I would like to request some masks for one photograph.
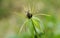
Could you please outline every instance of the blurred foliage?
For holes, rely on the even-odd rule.
[[[45,33],[40,35],[40,38],[60,38],[60,0],[0,0],[0,38],[33,38],[32,36],[34,36],[35,35],[36,38],[36,34],[33,34],[34,31],[31,23],[31,20],[29,19],[29,22],[27,22],[27,27],[25,25],[23,29],[22,34],[19,33],[21,26],[24,24],[25,21],[28,20],[26,17],[25,12],[26,10],[29,10],[33,14],[33,16],[37,14],[47,14],[47,15],[51,15],[51,16],[46,16],[46,15],[38,15],[36,16],[40,21],[36,20],[36,18],[33,18],[34,23],[39,30],[40,27],[38,25],[41,24],[41,27],[43,31]],[[29,29],[31,31],[31,33],[30,32],[25,32],[26,29],[31,28]],[[41,22],[39,23],[39,22]],[[25,27],[26,27],[26,28]],[[31,34],[32,33],[32,34]]]

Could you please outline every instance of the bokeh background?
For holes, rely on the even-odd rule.
[[[26,14],[25,14],[26,10],[30,10],[30,11],[33,15],[36,15],[36,14],[49,14],[49,15],[52,15],[52,17],[45,17],[45,16],[37,16],[39,19],[41,19],[44,25],[45,25],[45,27],[48,27],[48,28],[45,28],[45,30],[49,30],[49,31],[46,31],[47,35],[46,36],[49,35],[53,31],[52,35],[53,35],[53,38],[60,38],[60,0],[0,0],[0,38],[9,38],[9,36],[13,36],[16,35],[17,32],[18,32],[19,29],[19,30],[21,25],[23,25],[24,22],[26,21]],[[52,37],[51,35],[50,38]],[[47,37],[44,37],[47,38]],[[50,28],[48,29],[48,28]],[[49,29],[50,29],[50,30]],[[54,34],[54,35],[53,34]]]

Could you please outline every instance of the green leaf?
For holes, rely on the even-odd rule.
[[[32,20],[37,31],[42,32],[42,28],[43,29],[41,24],[42,24],[39,18],[35,17],[32,17]]]
[[[33,25],[31,19],[28,19],[28,23],[27,21],[26,26],[27,30],[26,28],[27,32],[31,35],[34,35],[34,30]]]
[[[26,32],[32,37],[34,37],[35,31],[35,29],[38,34],[41,32],[42,32],[42,28],[40,23],[41,23],[39,18],[35,17],[31,17],[33,18],[27,20],[27,22],[25,22],[23,26],[24,26],[23,29],[25,29],[25,33]],[[24,31],[23,32],[24,34]]]

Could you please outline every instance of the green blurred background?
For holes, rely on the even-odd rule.
[[[30,10],[31,13],[32,13],[33,15],[36,15],[36,14],[49,14],[49,15],[52,15],[52,17],[46,17],[46,16],[37,16],[40,19],[42,20],[44,26],[45,25],[45,27],[48,27],[48,28],[45,28],[45,30],[49,30],[50,29],[50,31],[46,31],[47,35],[46,36],[49,35],[53,31],[53,33],[52,34],[54,34],[53,38],[60,38],[60,0],[0,0],[0,38],[9,38],[9,36],[13,36],[16,35],[17,32],[18,32],[19,29],[20,29],[20,27],[25,21],[26,20],[25,12],[26,12],[26,10]],[[53,36],[50,36],[50,38]],[[47,38],[47,37],[44,37]],[[51,31],[51,30],[53,30]],[[48,28],[49,28],[49,29]],[[50,28],[51,28],[51,29]],[[43,37],[42,37],[43,38]]]

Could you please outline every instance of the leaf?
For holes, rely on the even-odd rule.
[[[33,25],[31,19],[28,19],[28,22],[26,24],[27,29],[26,29],[29,34],[33,36],[34,34],[34,30]]]
[[[42,24],[39,18],[35,17],[33,17],[32,20],[37,31],[42,32],[42,28],[43,29],[41,25]]]
[[[20,27],[26,30],[22,32],[24,33],[25,32],[26,32],[30,35],[28,36],[34,37],[35,31],[36,29],[37,33],[38,33],[42,32],[42,28],[40,23],[41,23],[39,18],[35,17],[31,17],[33,18],[26,20],[28,21],[24,23],[23,27]]]

